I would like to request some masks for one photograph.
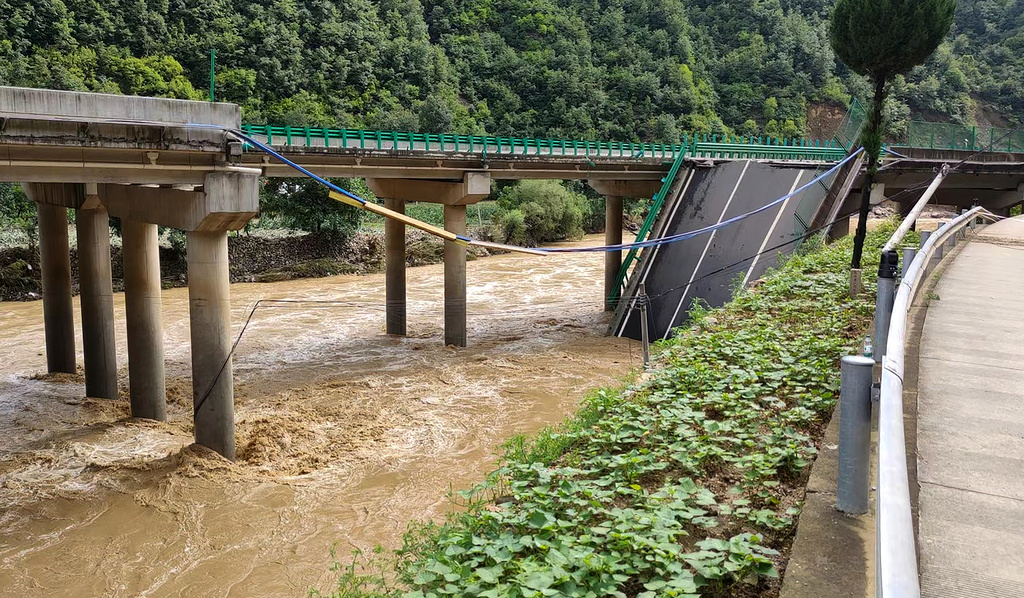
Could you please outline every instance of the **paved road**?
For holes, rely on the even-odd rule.
[[[1017,218],[989,226],[978,239],[968,244],[943,273],[927,311],[920,351],[918,413],[918,458],[920,493],[920,524],[919,541],[923,598],[990,597],[1024,597],[1024,220]]]

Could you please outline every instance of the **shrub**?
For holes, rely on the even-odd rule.
[[[327,189],[319,183],[311,179],[299,178],[284,178],[280,179],[267,179],[260,193],[261,214],[274,220],[287,227],[310,232],[331,231],[346,239],[358,228],[363,214],[361,210],[341,203],[330,198]],[[362,197],[369,199],[374,198],[361,180],[347,179],[336,179],[331,182],[352,191]]]
[[[584,233],[583,223],[591,210],[582,194],[572,192],[556,181],[542,180],[529,180],[505,188],[498,196],[499,211],[494,216],[495,230],[494,237],[502,242],[533,245],[557,240],[581,238]]]

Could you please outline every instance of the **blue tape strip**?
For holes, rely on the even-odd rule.
[[[836,171],[849,161],[860,155],[863,149],[858,150],[818,177],[790,193],[754,210],[706,227],[665,237],[640,242],[589,248],[556,248],[542,249],[549,253],[605,252],[626,250],[636,248],[649,248],[685,240],[723,228],[756,214],[771,208],[797,195],[816,184]]]

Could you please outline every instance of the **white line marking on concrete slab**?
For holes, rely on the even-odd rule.
[[[762,242],[742,282],[741,288],[745,288],[748,283],[761,255],[764,251],[776,228],[789,202],[793,199],[792,195],[798,186],[804,171],[800,170],[788,194],[789,196],[782,204],[772,224]]]
[[[663,336],[667,337],[670,333],[674,323],[696,277],[717,232],[717,228],[709,235],[708,240],[696,266],[693,271],[682,296]],[[751,161],[747,160],[743,169],[725,206],[716,224],[720,224],[724,219],[730,205],[735,196],[749,166]]]

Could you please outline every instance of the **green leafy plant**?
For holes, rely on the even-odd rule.
[[[452,596],[521,597],[564,596],[722,597],[770,592],[777,587],[783,557],[794,530],[808,469],[839,392],[838,362],[858,341],[873,315],[867,300],[848,298],[845,273],[853,243],[849,239],[795,254],[752,289],[742,290],[730,304],[716,310],[695,302],[689,324],[657,346],[659,357],[645,375],[619,388],[591,392],[576,415],[531,437],[508,440],[500,467],[478,486],[452,494],[457,507],[442,523],[413,524],[394,558],[392,576],[402,589],[391,587],[387,596],[409,598]],[[869,247],[879,248],[893,229],[893,221],[868,236]]]

